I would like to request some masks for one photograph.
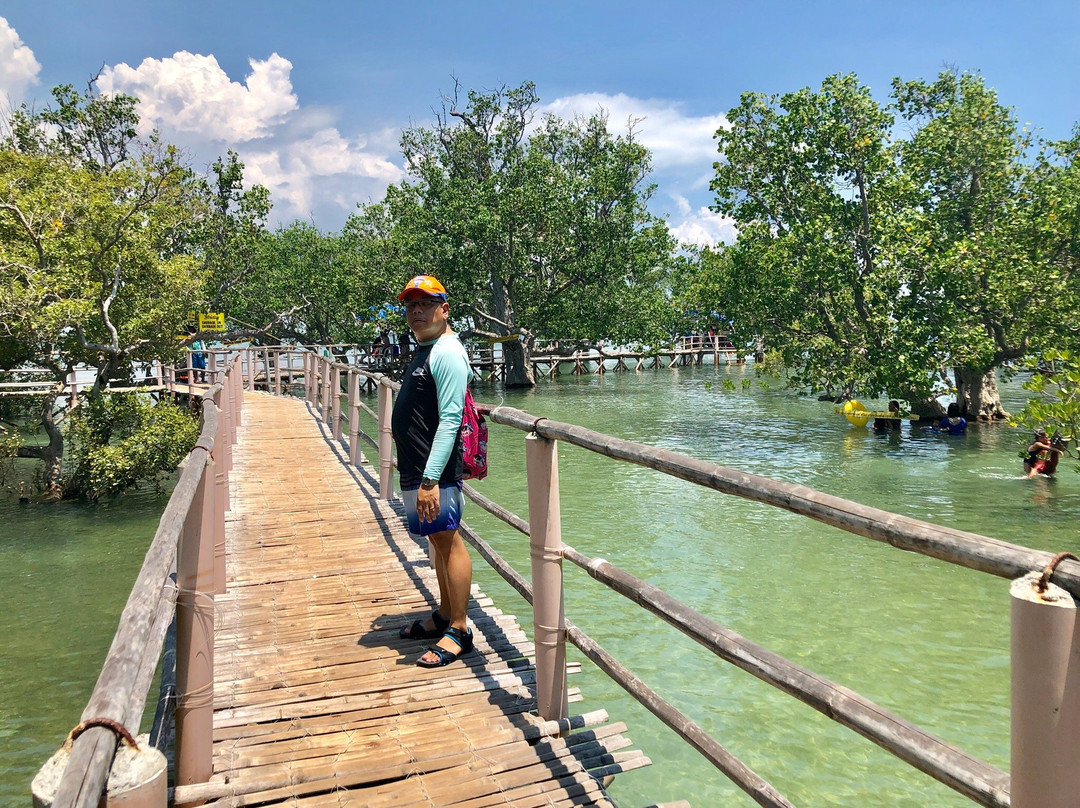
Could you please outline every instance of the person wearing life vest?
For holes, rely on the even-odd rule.
[[[400,638],[437,640],[416,660],[419,666],[429,668],[445,666],[473,649],[473,636],[466,619],[472,576],[471,559],[458,530],[463,509],[463,457],[461,431],[466,389],[471,373],[465,349],[448,324],[449,306],[445,287],[431,275],[415,275],[397,298],[405,305],[407,322],[419,345],[404,375],[392,414],[392,431],[397,451],[400,487],[410,532],[428,537],[438,580],[440,605],[427,619],[417,620],[400,630]]]

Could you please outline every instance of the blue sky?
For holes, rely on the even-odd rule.
[[[633,2],[413,2],[409,3],[200,0],[6,1],[0,4],[0,99],[45,105],[52,85],[69,82],[80,88],[103,65],[102,86],[140,96],[143,120],[184,149],[193,167],[201,171],[230,147],[242,155],[249,179],[269,186],[274,203],[273,223],[305,218],[324,230],[337,230],[357,203],[380,199],[387,184],[404,178],[397,142],[403,126],[431,124],[433,110],[458,79],[463,88],[489,89],[535,81],[544,109],[566,117],[607,109],[612,130],[637,117],[639,138],[653,150],[655,193],[651,206],[680,237],[696,241],[731,240],[731,224],[709,212],[708,183],[717,154],[711,136],[744,91],[781,93],[819,84],[830,73],[853,72],[884,102],[892,76],[932,79],[945,66],[981,72],[1003,101],[1050,138],[1065,138],[1080,119],[1080,0],[1009,2]]]

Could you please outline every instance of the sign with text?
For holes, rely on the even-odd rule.
[[[198,328],[200,332],[223,332],[226,330],[224,313],[200,313],[198,316]]]

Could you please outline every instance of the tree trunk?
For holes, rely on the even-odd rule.
[[[504,386],[510,388],[535,387],[536,383],[531,363],[531,344],[526,344],[525,340],[519,339],[502,343],[503,356],[505,373]]]
[[[994,369],[986,372],[967,368],[955,368],[956,397],[962,416],[969,420],[988,421],[1004,420],[1010,418],[1009,413],[1003,410],[997,386]]]
[[[45,466],[43,475],[46,497],[50,499],[61,499],[63,494],[62,483],[62,471],[64,448],[63,433],[55,423],[54,416],[56,395],[51,395],[46,397],[41,409],[40,422],[50,442],[44,446],[22,446],[17,449],[16,456],[41,460]]]
[[[491,272],[492,299],[495,318],[500,324],[496,332],[512,337],[515,333],[521,334],[520,339],[501,343],[504,366],[504,384],[506,388],[535,387],[536,384],[530,361],[534,339],[531,334],[523,333],[514,326],[514,309],[511,290],[496,273]]]

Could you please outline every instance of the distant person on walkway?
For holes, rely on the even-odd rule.
[[[875,419],[873,423],[873,429],[876,431],[892,431],[901,429],[900,406],[898,400],[890,400],[888,403],[888,412],[896,417],[889,418],[880,417]]]
[[[946,432],[951,435],[962,435],[966,433],[967,421],[960,414],[959,404],[953,402],[948,405],[946,416],[941,419],[937,427],[938,432]]]
[[[1051,440],[1044,429],[1040,428],[1035,430],[1033,443],[1028,446],[1027,455],[1024,461],[1024,469],[1027,477],[1032,478],[1039,474],[1051,475],[1055,473],[1060,455],[1064,453],[1064,442],[1056,439]]]
[[[192,352],[191,357],[192,376],[191,383],[199,382],[200,383],[205,382],[206,375],[205,370],[207,364],[205,354],[202,352],[205,346],[201,339],[195,339],[189,344],[189,348]],[[197,333],[195,327],[189,325],[188,333],[193,335]]]
[[[461,430],[466,389],[471,373],[464,347],[449,326],[447,294],[442,284],[429,274],[412,277],[398,299],[405,304],[407,322],[419,345],[406,371],[393,409],[392,429],[397,451],[401,490],[410,532],[428,537],[438,580],[440,599],[439,608],[424,620],[417,620],[399,632],[403,639],[439,639],[417,661],[418,666],[431,668],[445,666],[473,649],[473,637],[465,619],[472,579],[472,563],[458,529],[464,504],[462,487],[463,461]]]

